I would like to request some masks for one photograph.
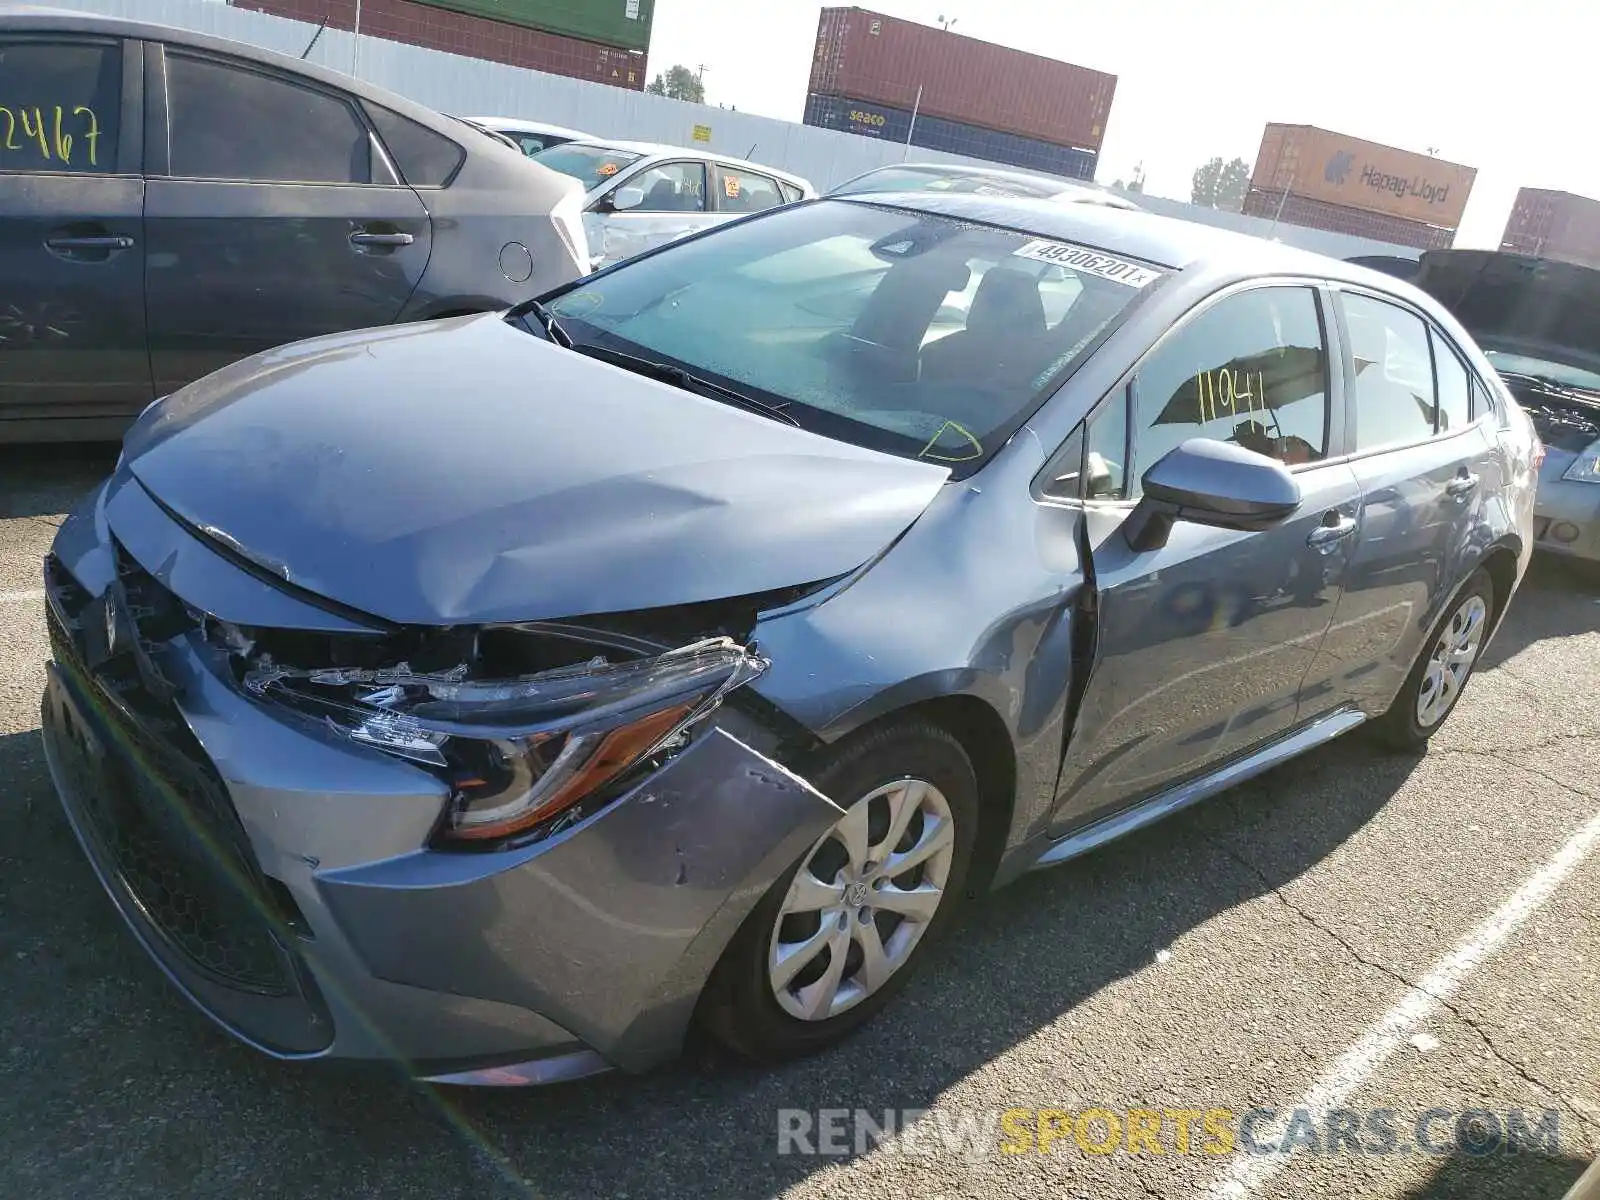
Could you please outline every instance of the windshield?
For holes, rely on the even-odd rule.
[[[613,177],[619,171],[642,157],[639,153],[588,144],[568,142],[529,155],[532,160],[580,181],[586,191],[591,191]]]
[[[1103,331],[1161,271],[1086,248],[1010,230],[860,203],[827,201],[787,208],[637,260],[562,294],[548,306],[573,340],[665,361],[781,406],[803,427],[864,446],[950,465],[958,478],[980,467]]]
[[[847,195],[909,191],[926,191],[1047,198],[1054,196],[1063,189],[1042,181],[1038,184],[1006,177],[997,177],[906,168],[887,168],[867,174],[840,187],[834,194]]]
[[[1576,365],[1546,359],[1523,353],[1485,348],[1483,352],[1498,372],[1545,377],[1561,385],[1592,390],[1600,390],[1600,369],[1588,369]]]

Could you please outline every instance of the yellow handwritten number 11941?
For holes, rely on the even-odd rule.
[[[36,143],[43,159],[47,162],[57,160],[66,165],[71,165],[74,143],[74,135],[63,128],[66,117],[62,106],[56,105],[53,112],[53,130],[39,107],[19,109],[20,118],[8,107],[0,106],[0,116],[5,120],[5,134],[0,146],[6,151],[25,151]],[[92,108],[80,105],[72,108],[71,117],[86,117],[86,126],[81,135],[88,145],[88,162],[91,167],[98,165],[97,145],[100,134],[98,119]],[[16,139],[19,124],[26,144],[19,144]]]
[[[1264,396],[1264,373],[1223,369],[1197,372],[1196,381],[1200,423],[1217,420],[1222,412],[1236,417],[1242,409],[1253,417],[1258,400],[1264,415],[1267,408]]]

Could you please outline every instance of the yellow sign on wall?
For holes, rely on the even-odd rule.
[[[709,143],[712,138],[712,131],[710,126],[706,125],[694,125],[693,130],[692,139],[697,142]]]

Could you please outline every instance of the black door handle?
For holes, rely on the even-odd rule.
[[[81,251],[88,250],[119,251],[133,248],[135,242],[133,238],[125,235],[111,235],[69,235],[48,237],[45,243],[48,248],[55,251]]]
[[[415,240],[414,234],[403,232],[372,232],[359,230],[349,234],[349,239],[352,244],[359,247],[398,247],[412,245]]]

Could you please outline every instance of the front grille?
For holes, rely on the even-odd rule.
[[[224,785],[173,705],[152,695],[130,655],[124,654],[90,670],[66,618],[51,604],[48,623],[53,656],[91,728],[67,730],[63,768],[72,774],[77,811],[85,818],[105,868],[119,880],[156,933],[203,975],[223,985],[267,996],[285,996],[294,990],[294,967],[275,932],[266,887]]]

